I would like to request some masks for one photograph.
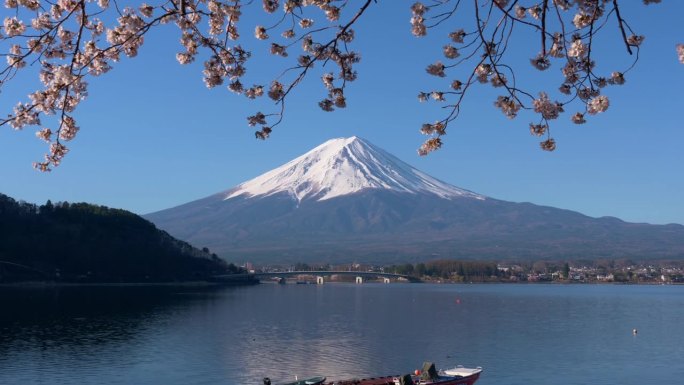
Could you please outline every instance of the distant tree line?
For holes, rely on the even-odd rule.
[[[150,222],[128,211],[84,203],[53,203],[49,201],[42,205],[19,202],[0,193],[0,282],[35,280],[78,282],[164,282],[208,279],[217,274],[240,273],[244,271],[232,264],[227,263],[205,248],[200,250],[159,230]]]
[[[409,263],[389,266],[384,270],[387,272],[418,277],[428,277],[460,281],[476,281],[480,282],[492,280],[497,280],[504,277],[505,273],[497,268],[497,263],[489,261],[457,260],[437,260],[424,263],[411,264]]]

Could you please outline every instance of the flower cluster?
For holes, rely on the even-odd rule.
[[[412,26],[411,30],[412,34],[418,37],[427,35],[427,29],[424,23],[425,22],[424,15],[428,8],[420,2],[416,2],[411,6],[412,16],[410,21]]]

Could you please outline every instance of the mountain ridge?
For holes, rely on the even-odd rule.
[[[150,214],[146,217],[175,236],[212,249],[224,257],[260,262],[355,261],[384,263],[431,258],[511,259],[626,258],[684,258],[684,225],[653,225],[628,223],[616,218],[593,218],[577,212],[529,203],[508,202],[484,196],[440,181],[425,174],[358,137],[330,140],[292,161],[228,190],[169,209]]]

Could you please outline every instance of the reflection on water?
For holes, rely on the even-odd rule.
[[[0,383],[104,383],[125,383],[126,371],[132,368],[142,367],[155,359],[150,357],[140,359],[141,349],[153,349],[143,354],[155,353],[155,339],[164,336],[159,332],[167,332],[177,314],[183,313],[199,302],[205,302],[213,294],[207,291],[197,292],[190,288],[150,287],[125,287],[0,288]],[[145,382],[154,383],[151,377]],[[161,357],[169,352],[159,352]]]
[[[631,384],[678,383],[684,376],[684,327],[680,321],[684,315],[684,287],[519,285],[325,284],[321,285],[267,285],[209,290],[161,287],[69,287],[54,289],[0,288],[0,384],[259,384],[265,375],[277,380],[291,380],[295,376],[324,375],[331,379],[405,373],[419,367],[425,359],[434,361],[440,366],[460,364],[486,367],[479,384]],[[634,327],[640,329],[637,337],[630,334]]]

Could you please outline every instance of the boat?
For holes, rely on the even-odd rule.
[[[482,371],[482,367],[470,368],[459,366],[449,369],[436,371],[433,363],[429,362],[425,362],[423,366],[423,370],[417,370],[413,374],[397,375],[336,381],[326,383],[325,385],[473,385],[479,378]]]
[[[290,382],[278,384],[275,385],[319,385],[323,384],[326,380],[326,377],[310,377],[312,378],[308,378],[300,380],[295,380],[294,382]],[[271,385],[271,380],[267,377],[263,379],[263,381],[264,385]]]

